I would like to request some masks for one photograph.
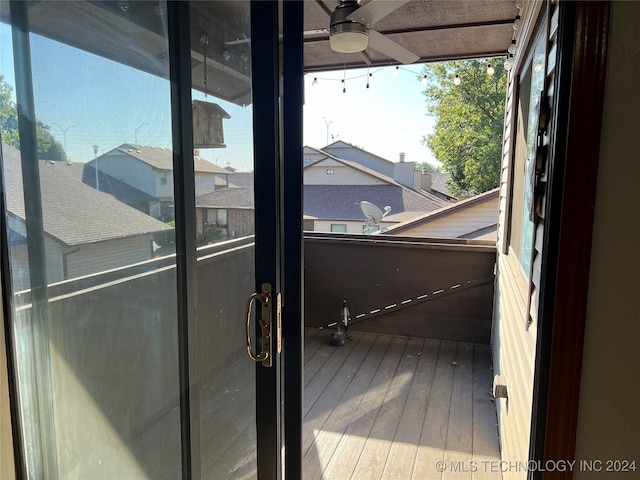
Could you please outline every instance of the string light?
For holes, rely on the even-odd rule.
[[[347,77],[346,72],[346,68],[343,68],[343,78],[315,76],[312,74],[305,74],[312,87],[317,87],[323,82],[340,82],[342,85],[342,92],[346,94],[346,85],[347,81],[362,79],[364,84],[365,88],[371,88],[372,84],[381,80],[375,76],[381,71],[388,68],[395,77],[401,70],[411,74],[423,85],[428,85],[429,79],[426,74],[416,72],[415,69],[405,68],[401,66],[386,67],[382,66],[375,69],[367,68],[366,72],[359,73],[359,74]],[[486,73],[493,76],[496,72],[495,64],[487,64]],[[455,75],[453,82],[456,86],[461,84],[461,79],[459,75]],[[484,61],[488,62],[492,59],[485,59]],[[505,65],[505,70],[508,69]]]
[[[520,15],[516,15],[513,25],[513,29],[517,31],[521,29],[522,23],[521,17]]]
[[[516,51],[516,46],[517,42],[516,39],[512,39],[511,43],[507,50],[509,54],[514,55]]]
[[[509,70],[513,67],[514,63],[514,58],[513,56],[509,54],[506,59],[504,65],[505,70]]]

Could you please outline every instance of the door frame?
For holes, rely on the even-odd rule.
[[[251,41],[254,156],[254,181],[256,241],[255,268],[256,292],[260,292],[262,283],[271,283],[275,297],[282,290],[281,221],[281,184],[280,103],[278,31],[279,6],[277,1],[251,0]],[[282,474],[281,379],[281,356],[272,344],[273,364],[268,368],[256,362],[256,418],[258,479],[263,480],[282,479]],[[271,302],[272,318],[276,319],[275,302]]]

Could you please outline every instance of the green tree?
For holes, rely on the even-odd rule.
[[[0,136],[3,142],[20,150],[20,141],[18,129],[18,120],[17,107],[11,96],[12,92],[12,88],[8,83],[4,81],[4,76],[0,74]],[[53,136],[50,132],[50,126],[45,124],[39,120],[36,120],[36,131],[38,147],[38,157],[41,159],[63,161],[67,161],[67,156],[62,146]]]
[[[440,165],[436,165],[427,161],[423,162],[416,163],[415,169],[421,171],[425,171],[431,173],[438,173],[442,172],[442,166]]]
[[[437,63],[425,65],[424,70],[428,82],[424,92],[427,99],[428,113],[435,117],[436,123],[433,133],[424,137],[422,142],[429,147],[446,172],[451,173],[448,186],[456,195],[475,195],[499,186],[506,85],[507,77],[503,59],[493,59],[489,61],[495,70],[493,76],[487,73],[488,60],[477,60]],[[457,86],[454,81],[457,74],[461,83]]]

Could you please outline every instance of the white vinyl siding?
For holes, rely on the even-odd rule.
[[[151,235],[136,236],[82,245],[78,251],[67,255],[67,278],[73,278],[130,265],[152,258]]]
[[[387,185],[388,183],[383,180],[335,161],[322,161],[304,169],[304,185]],[[327,174],[327,170],[333,170],[333,174]]]
[[[160,186],[160,173],[147,164],[128,155],[115,151],[98,159],[98,170],[119,180],[143,192],[155,197],[173,197],[173,180],[172,173],[165,171],[167,180],[166,185]],[[95,162],[93,160],[90,165],[94,166]]]
[[[346,225],[346,233],[351,234],[362,234],[364,225],[363,221],[351,221],[329,220],[315,220],[314,229],[315,232],[331,232],[331,226],[337,224],[342,224]],[[392,225],[392,224],[384,222],[380,224],[380,229],[386,228]]]
[[[394,174],[394,163],[386,159],[377,156],[369,152],[365,151],[343,142],[337,142],[332,146],[326,147],[322,150],[336,157],[341,158],[359,163],[361,165],[393,178]]]
[[[498,219],[498,207],[499,197],[494,197],[482,202],[475,204],[464,209],[416,226],[399,231],[397,235],[421,237],[442,238],[457,238],[497,223]],[[388,233],[392,234],[393,230]]]

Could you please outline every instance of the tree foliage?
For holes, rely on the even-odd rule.
[[[8,83],[4,81],[4,76],[0,75],[0,136],[3,142],[20,150],[20,141],[18,127],[18,116],[17,107],[11,96],[12,92],[12,88]],[[50,132],[50,126],[45,124],[39,120],[36,120],[36,130],[38,149],[38,158],[42,159],[51,160],[63,161],[67,160],[67,156],[61,144],[53,136]]]
[[[442,166],[440,165],[436,165],[432,163],[425,161],[426,162],[422,162],[416,163],[416,170],[422,171],[430,173],[438,173],[442,172]]]
[[[424,92],[427,99],[428,112],[437,119],[433,133],[422,138],[423,144],[428,146],[450,177],[448,186],[456,195],[475,195],[499,186],[506,85],[507,76],[502,59],[492,59],[491,64],[495,71],[493,75],[487,74],[487,60],[479,60],[448,62],[425,65],[424,70],[428,82]],[[454,84],[455,74],[462,80],[458,86]]]

